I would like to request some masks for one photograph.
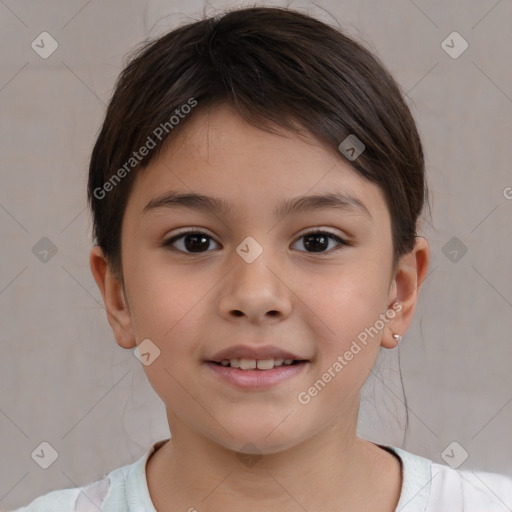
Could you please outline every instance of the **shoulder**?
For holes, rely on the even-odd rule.
[[[26,506],[17,509],[11,512],[45,512],[52,510],[66,512],[74,512],[74,506],[81,489],[77,488],[69,489],[56,490],[44,495],[38,497]]]
[[[453,510],[459,511],[479,511],[494,512],[509,511],[512,507],[512,476],[488,472],[468,470],[457,470],[441,464],[432,463],[432,484],[429,505],[426,512],[437,510],[439,506],[449,507]]]
[[[512,476],[497,473],[455,469],[449,466],[437,463],[431,460],[396,447],[392,447],[402,460],[403,478],[402,494],[399,504],[398,510],[405,512],[438,512],[443,509],[452,512],[506,512],[512,510]]]
[[[101,506],[110,488],[111,481],[109,475],[100,480],[79,488],[73,488],[57,490],[38,497],[26,506],[10,512],[94,512],[101,511]]]
[[[133,507],[148,512],[156,512],[152,506],[145,474],[145,466],[148,459],[154,451],[168,440],[163,440],[156,443],[137,461],[118,468],[104,475],[98,480],[78,488],[56,490],[37,498],[27,505],[9,512],[125,512],[130,509],[128,504]]]

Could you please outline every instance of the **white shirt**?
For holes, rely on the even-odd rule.
[[[396,455],[401,460],[402,470],[402,485],[400,498],[395,512],[512,512],[512,476],[486,472],[477,472],[469,470],[457,470],[395,447],[384,445],[377,445]],[[163,440],[154,444],[138,461],[114,470],[103,476],[100,480],[79,488],[57,490],[36,498],[28,506],[17,509],[13,512],[156,512],[149,493],[146,477],[146,464],[152,453],[168,440]],[[200,511],[200,504],[196,503],[196,508]]]

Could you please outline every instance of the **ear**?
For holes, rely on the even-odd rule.
[[[119,279],[113,274],[99,246],[94,246],[90,254],[90,267],[97,285],[102,295],[106,310],[108,321],[113,330],[114,335],[118,344],[122,347],[128,349],[132,348],[136,346],[135,338],[133,333],[131,317],[125,296],[123,286]]]
[[[393,334],[397,334],[403,336],[411,324],[421,287],[427,274],[430,258],[430,249],[426,239],[419,236],[415,238],[415,244],[413,250],[409,253],[402,256],[399,260],[390,287],[388,297],[388,308],[396,313],[389,322],[382,336],[381,345],[386,348],[395,348],[399,342],[394,339]]]

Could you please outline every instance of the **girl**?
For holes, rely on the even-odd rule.
[[[375,56],[340,31],[290,9],[253,7],[188,24],[146,45],[134,57],[120,76],[91,157],[88,194],[93,215],[95,244],[90,257],[91,270],[104,299],[109,323],[119,346],[135,351],[151,384],[164,403],[172,438],[156,442],[138,462],[116,469],[88,486],[51,492],[19,510],[189,512],[273,510],[318,512],[323,511],[490,512],[512,508],[512,479],[503,475],[457,470],[395,447],[372,443],[356,435],[361,389],[372,370],[380,347],[394,349],[410,325],[429,262],[429,245],[416,231],[427,196],[422,145],[415,124],[396,83]]]

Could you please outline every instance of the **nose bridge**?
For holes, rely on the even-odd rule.
[[[236,285],[250,288],[253,292],[261,294],[262,292],[271,293],[272,289],[276,293],[275,287],[277,278],[272,267],[278,267],[276,256],[271,248],[269,237],[261,244],[262,236],[259,243],[253,236],[248,236],[237,246],[232,259],[233,269],[234,274],[233,279]]]
[[[264,317],[268,312],[273,317],[278,313],[282,315],[289,315],[290,305],[290,293],[279,274],[279,264],[276,254],[268,244],[259,243],[254,237],[248,236],[238,245],[229,259],[230,270],[229,283],[223,290],[220,306],[223,314],[240,316],[240,312],[253,319]]]

